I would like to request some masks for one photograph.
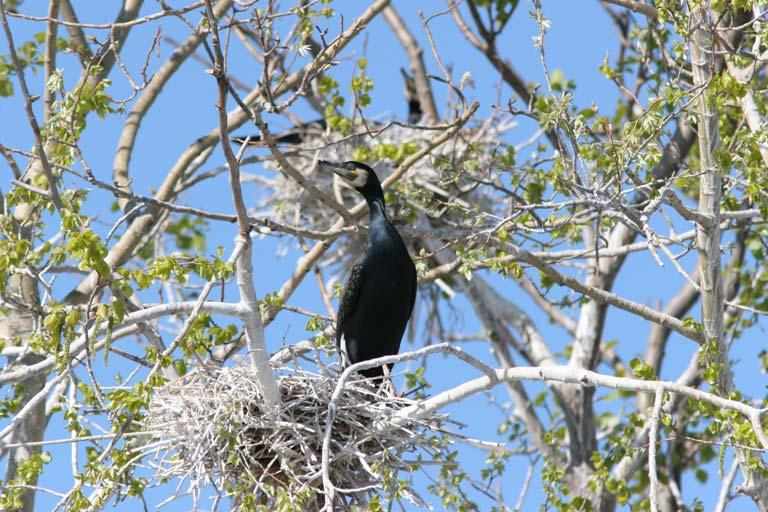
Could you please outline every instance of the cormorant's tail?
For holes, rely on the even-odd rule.
[[[358,373],[369,379],[375,379],[378,385],[383,381],[384,373],[383,365],[377,367],[371,368],[364,370],[360,370]]]

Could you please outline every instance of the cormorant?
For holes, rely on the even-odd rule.
[[[279,144],[286,144],[299,145],[309,139],[320,137],[326,129],[327,125],[325,119],[318,119],[307,123],[299,124],[288,130],[274,136],[275,142]],[[249,146],[264,146],[265,144],[260,135],[252,135],[248,141]],[[247,136],[237,136],[232,138],[233,141],[239,144],[245,143]]]
[[[408,103],[408,111],[407,122],[410,124],[419,124],[424,114],[419,100],[414,78],[403,68],[401,66],[400,70],[404,80],[404,93]]]
[[[318,119],[305,123],[299,124],[284,132],[274,135],[275,143],[282,144],[300,145],[308,140],[322,136],[327,127],[326,119]],[[403,67],[401,70],[404,81],[404,92],[408,105],[408,109],[407,122],[411,124],[418,124],[423,117],[423,113],[416,89],[414,80]],[[256,146],[260,147],[266,145],[259,135],[252,135],[249,140],[249,146]],[[235,136],[231,140],[239,144],[243,144],[246,140],[246,136]],[[379,127],[382,125],[374,122],[370,124],[375,127]]]
[[[369,206],[370,218],[367,241],[362,255],[353,265],[343,290],[338,312],[336,342],[344,365],[355,363],[398,353],[402,337],[414,305],[416,293],[416,271],[402,238],[387,217],[383,192],[379,179],[371,167],[361,162],[351,161],[337,163],[320,160],[317,167],[322,170],[329,170],[337,174],[362,195]],[[384,372],[381,366],[359,372],[364,376],[381,380]]]

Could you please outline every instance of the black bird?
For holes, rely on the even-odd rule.
[[[275,143],[282,144],[299,145],[311,139],[320,137],[326,131],[327,125],[325,119],[318,119],[305,123],[299,124],[284,132],[274,135]],[[407,122],[411,124],[418,124],[422,118],[423,114],[416,89],[414,79],[406,72],[404,68],[400,68],[404,81],[404,92],[408,105],[408,109]],[[265,144],[260,135],[251,135],[248,141],[249,146],[263,147]],[[246,140],[247,136],[235,136],[231,140],[239,144],[244,144]],[[376,123],[370,123],[375,127],[381,127]]]
[[[401,66],[400,70],[404,80],[404,93],[408,103],[408,111],[407,122],[410,124],[417,124],[421,121],[423,114],[416,87],[414,78],[403,68]]]
[[[318,164],[319,169],[332,171],[342,178],[365,198],[370,210],[370,219],[367,241],[362,255],[353,265],[343,290],[338,313],[336,341],[344,365],[355,363],[398,353],[402,338],[414,305],[416,293],[416,271],[402,238],[387,217],[383,192],[379,179],[371,167],[363,163],[352,161],[337,163],[320,160]],[[384,373],[381,366],[359,372],[366,377],[381,379]]]
[[[286,144],[297,145],[301,144],[307,140],[320,137],[326,129],[327,125],[325,119],[318,119],[307,123],[299,124],[288,130],[274,136],[275,142],[279,144]],[[231,140],[239,144],[244,144],[247,138],[249,146],[265,146],[265,142],[262,140],[260,135],[251,135],[249,140],[246,136],[235,136]]]

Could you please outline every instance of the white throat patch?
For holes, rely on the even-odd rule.
[[[358,169],[358,176],[353,180],[349,183],[355,188],[359,188],[364,186],[368,179],[368,171],[363,169]]]

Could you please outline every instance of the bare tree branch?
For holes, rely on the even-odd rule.
[[[212,43],[215,59],[213,74],[218,84],[218,96],[219,130],[220,140],[230,172],[230,185],[238,221],[239,232],[236,244],[241,251],[236,261],[237,273],[237,282],[240,293],[240,306],[245,313],[244,320],[250,355],[262,393],[262,397],[269,407],[276,409],[280,403],[280,391],[270,366],[258,302],[253,280],[252,259],[252,243],[250,237],[250,225],[241,189],[239,161],[233,152],[231,146],[226,108],[229,89],[226,60],[222,51],[217,22],[210,0],[205,1],[208,24],[212,35]]]
[[[129,170],[130,161],[135,145],[137,134],[143,119],[153,105],[167,83],[175,74],[181,66],[194,52],[204,39],[205,34],[198,31],[189,36],[185,42],[177,47],[173,53],[154,75],[152,81],[146,86],[126,117],[115,154],[113,166],[113,180],[116,185],[126,192],[131,193]],[[216,4],[214,11],[216,19],[222,16],[231,5],[231,0],[219,0]],[[123,211],[127,211],[130,202],[124,198],[120,198],[119,203]]]
[[[702,323],[706,342],[714,343],[717,349],[716,359],[708,364],[718,364],[718,391],[727,394],[735,388],[728,353],[728,348],[723,339],[724,295],[721,270],[721,251],[720,212],[722,188],[722,172],[715,161],[714,154],[719,144],[718,115],[712,107],[705,91],[697,101],[699,156],[701,173],[699,177],[699,214],[710,219],[707,225],[697,225],[697,248],[699,255],[699,274],[701,285]],[[715,50],[712,32],[716,24],[710,19],[711,13],[706,5],[692,7],[691,20],[693,33],[689,44],[695,86],[705,89],[713,78],[715,66]],[[737,448],[736,452],[745,478],[745,492],[753,498],[761,510],[768,510],[768,482],[756,476],[748,464],[748,455]]]
[[[634,0],[602,0],[603,2],[618,5],[639,13],[644,15],[651,19],[651,22],[657,15],[657,9],[640,1]]]
[[[382,12],[384,18],[398,39],[407,54],[411,71],[413,75],[420,106],[424,113],[424,121],[428,124],[434,124],[440,119],[435,104],[431,86],[427,74],[423,59],[423,51],[403,20],[393,6],[389,5]]]
[[[58,24],[56,20],[58,16],[60,0],[50,0],[48,12],[48,17],[52,20],[47,23],[46,29],[45,44],[44,69],[45,82],[47,85],[50,79],[56,69],[56,53],[57,47],[56,43],[58,28]],[[44,109],[43,118],[45,124],[50,118],[54,100],[54,96],[49,88],[45,87],[43,94]]]
[[[660,416],[662,412],[662,404],[665,390],[662,385],[656,390],[652,414],[650,420],[649,432],[648,469],[650,485],[650,507],[652,512],[658,512],[658,478],[656,461],[657,453],[658,433]]]
[[[396,415],[404,420],[417,418],[439,409],[460,401],[471,395],[491,389],[500,383],[513,380],[552,381],[582,386],[601,387],[631,391],[654,393],[660,387],[673,394],[679,394],[715,405],[718,407],[738,412],[750,421],[763,448],[768,449],[768,436],[760,423],[760,417],[767,410],[753,407],[740,401],[723,398],[717,395],[669,381],[651,381],[605,375],[569,366],[550,366],[546,367],[519,367],[495,371],[495,377],[481,377],[449,389],[402,410]],[[398,356],[391,356],[365,362],[377,365],[400,361],[411,354],[402,354]],[[428,348],[441,347],[437,345]]]

